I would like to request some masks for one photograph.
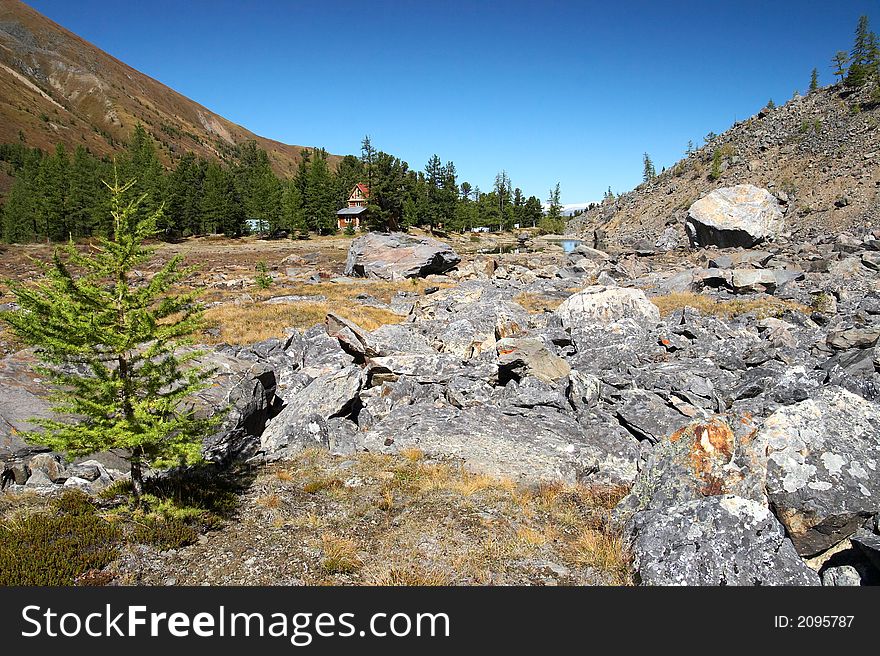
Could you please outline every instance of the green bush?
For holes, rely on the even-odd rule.
[[[40,513],[0,523],[0,585],[9,586],[54,585],[72,585],[78,576],[90,570],[101,569],[117,557],[117,546],[120,536],[117,528],[99,516],[91,505],[91,511],[87,511],[85,504],[71,496],[62,505],[72,507],[72,512],[62,512],[58,514]]]
[[[274,280],[268,272],[268,268],[265,262],[259,261],[256,266],[257,274],[254,281],[257,287],[261,289],[267,289],[273,284]]]
[[[91,498],[85,491],[78,489],[65,490],[61,496],[54,499],[50,502],[51,507],[61,513],[72,515],[96,515],[96,508]]]
[[[162,550],[175,549],[191,544],[198,538],[199,531],[182,519],[174,518],[166,518],[155,516],[150,516],[142,519],[135,527],[130,538],[135,542],[153,545]]]

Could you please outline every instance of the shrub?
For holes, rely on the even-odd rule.
[[[59,512],[71,515],[93,515],[97,512],[90,496],[82,490],[76,489],[71,489],[63,492],[61,496],[55,499],[51,502],[51,506]]]
[[[254,280],[257,287],[261,289],[267,289],[273,284],[274,280],[268,272],[268,267],[264,261],[259,261],[256,266],[257,274]]]
[[[135,542],[154,545],[161,550],[176,549],[195,542],[199,534],[198,530],[182,519],[171,517],[148,516],[142,519],[135,527],[130,537]]]
[[[94,512],[84,512],[85,505],[71,497],[63,504],[73,506],[75,513],[63,512],[59,514],[39,513],[15,520],[0,523],[0,585],[11,586],[50,585],[72,585],[78,576],[90,570],[99,570],[116,558],[118,541],[120,537],[118,529]]]

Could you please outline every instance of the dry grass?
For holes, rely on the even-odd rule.
[[[306,583],[350,583],[373,585],[443,585],[469,583],[542,582],[547,575],[523,573],[531,561],[552,561],[579,573],[571,582],[584,581],[631,585],[630,556],[621,537],[610,525],[610,511],[627,491],[623,488],[546,483],[532,487],[466,470],[460,463],[434,460],[416,448],[396,456],[369,453],[343,458],[312,449],[269,472],[278,481],[278,470],[304,484],[285,487],[292,496],[284,511],[294,514],[284,522],[284,531],[299,530],[294,539],[301,543],[319,543],[321,556],[317,566],[317,578],[306,577]],[[361,562],[360,552],[371,553],[369,561]],[[298,512],[296,498],[302,498],[306,505]],[[344,462],[344,474],[333,468]]]
[[[392,567],[376,576],[369,581],[369,585],[384,586],[445,586],[451,583],[447,572],[425,570],[419,566],[408,568]]]
[[[266,508],[270,509],[274,509],[279,508],[282,504],[281,499],[278,494],[274,493],[269,494],[256,499],[256,503]]]
[[[228,304],[211,308],[206,313],[206,323],[209,328],[219,329],[219,334],[213,335],[206,333],[204,342],[215,343],[248,344],[275,337],[284,337],[286,327],[303,330],[323,322],[327,314],[332,312],[352,321],[368,331],[385,324],[399,323],[404,317],[382,309],[357,305],[343,306],[330,302],[303,302],[305,303],[268,305],[263,303],[251,303],[239,305]]]
[[[241,300],[242,293],[238,291],[238,300],[234,302],[236,295],[217,291],[205,296],[203,300],[221,302],[205,312],[206,327],[220,330],[218,335],[205,334],[206,343],[223,343],[246,344],[284,335],[285,328],[306,329],[323,322],[327,314],[332,312],[352,321],[366,330],[374,330],[382,325],[400,323],[405,318],[386,309],[362,305],[356,297],[365,293],[387,304],[398,291],[407,291],[421,294],[432,284],[420,279],[401,281],[360,280],[346,283],[325,282],[312,284],[283,285],[277,284],[265,290],[249,289],[247,297]],[[269,298],[288,295],[303,296],[323,296],[324,300],[277,304],[267,304],[263,302]]]
[[[530,313],[537,314],[554,311],[561,305],[564,299],[556,298],[551,298],[538,294],[530,292],[522,292],[513,297],[513,301],[520,305]]]
[[[144,584],[160,584],[172,573],[182,584],[335,585],[631,585],[630,556],[623,539],[610,522],[611,509],[626,491],[619,487],[601,487],[555,483],[525,485],[468,471],[458,462],[439,460],[415,449],[401,456],[363,453],[338,457],[314,448],[260,472],[233,520],[223,525],[209,540],[181,549],[173,562],[163,558],[138,567],[136,580]]]
[[[651,297],[650,299],[659,309],[662,317],[666,317],[676,310],[686,307],[692,308],[704,315],[708,315],[729,318],[746,314],[753,314],[760,319],[771,317],[778,317],[788,310],[804,312],[810,312],[810,308],[796,302],[769,297],[753,299],[718,300],[707,295],[687,292]]]
[[[322,563],[322,570],[329,574],[345,574],[353,572],[361,567],[362,563],[358,555],[358,545],[353,540],[341,537],[331,533],[326,533],[321,536],[321,545],[324,556]]]
[[[290,472],[286,470],[281,469],[276,472],[276,478],[283,483],[290,482],[293,480],[293,476]]]

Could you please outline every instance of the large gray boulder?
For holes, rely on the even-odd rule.
[[[743,184],[717,189],[695,202],[689,209],[685,228],[692,246],[744,247],[749,248],[777,235],[783,227],[783,213],[776,198],[766,190],[750,184]]]
[[[768,418],[755,438],[756,446],[765,450],[767,459],[766,490],[776,514],[784,525],[801,555],[810,556],[820,553],[853,534],[866,521],[880,512],[880,411],[876,405],[842,388],[830,387],[821,390],[816,397],[778,410]]]
[[[631,546],[637,579],[644,585],[820,585],[819,576],[802,562],[787,536],[783,527],[766,506],[758,502],[733,495],[722,495],[703,498],[636,514],[629,525],[632,541]]]
[[[26,349],[0,359],[0,460],[27,459],[31,454],[43,451],[47,448],[27,443],[20,437],[23,432],[37,429],[29,420],[33,418],[52,418],[51,404],[46,398],[49,391],[32,368],[38,364],[31,349]]]
[[[569,297],[556,309],[555,314],[561,319],[563,327],[574,328],[586,325],[596,325],[600,326],[628,319],[651,329],[660,321],[660,314],[657,306],[650,302],[642,290],[630,288],[598,286],[591,286]]]
[[[208,416],[224,413],[217,431],[205,440],[204,453],[210,459],[225,462],[250,455],[259,443],[259,435],[263,432],[267,420],[277,412],[280,402],[276,395],[277,383],[273,368],[263,363],[234,357],[218,352],[207,352],[196,360],[198,365],[215,369],[209,386],[187,401],[187,405],[195,408],[199,415]]]
[[[350,245],[344,273],[348,276],[367,277],[386,279],[423,277],[432,274],[444,273],[458,264],[461,258],[449,245],[430,237],[416,237],[401,233],[369,233],[354,240]]]
[[[599,434],[585,439],[583,429],[571,416],[548,408],[523,409],[488,406],[457,408],[453,406],[421,405],[397,407],[362,436],[363,447],[372,452],[395,453],[407,448],[417,448],[432,456],[463,459],[465,466],[479,472],[524,482],[561,481],[573,484],[578,481],[614,479],[616,475],[627,477],[634,473],[637,450],[620,435],[604,444]],[[629,466],[624,465],[624,460],[630,460]]]

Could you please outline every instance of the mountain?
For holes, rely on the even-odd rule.
[[[109,155],[122,149],[136,123],[140,122],[162,146],[162,156],[167,163],[188,150],[211,159],[223,158],[237,144],[253,139],[267,152],[277,175],[288,176],[294,171],[304,148],[261,137],[211,111],[161,83],[134,69],[60,26],[18,0],[0,0],[0,143],[17,142],[22,134],[27,144],[49,150],[59,141],[71,148],[82,144],[98,155]],[[340,159],[330,156],[332,166]]]
[[[880,226],[880,106],[876,103],[877,92],[870,84],[855,92],[836,84],[793,99],[782,106],[768,107],[708,142],[653,179],[616,198],[607,200],[569,222],[568,231],[591,239],[597,230],[608,244],[628,246],[639,240],[655,241],[668,227],[683,240],[683,225],[691,204],[713,189],[747,182],[768,189],[782,202],[788,231],[795,239]]]

